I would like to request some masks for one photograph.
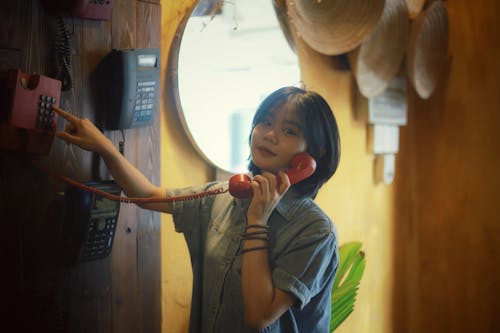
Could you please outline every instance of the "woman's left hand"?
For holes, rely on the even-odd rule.
[[[252,181],[253,197],[247,212],[247,216],[248,224],[254,224],[267,225],[267,222],[272,212],[287,191],[290,187],[290,182],[288,177],[285,172],[280,171],[277,175],[268,172],[264,172],[261,174],[254,177]]]

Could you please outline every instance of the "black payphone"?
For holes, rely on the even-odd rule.
[[[87,191],[81,188],[73,186],[69,186],[65,192],[64,199],[64,222],[62,226],[61,257],[61,263],[65,265],[72,265],[81,262],[90,261],[105,258],[111,253],[113,241],[118,219],[120,203],[103,197],[95,193]],[[104,191],[114,195],[121,195],[121,188],[113,181],[100,181],[98,182],[89,182],[85,184],[98,190]]]
[[[104,128],[110,130],[126,129],[149,126],[154,121],[157,111],[160,86],[160,50],[153,48],[140,49],[112,50],[103,60],[99,66],[101,100],[103,105]]]

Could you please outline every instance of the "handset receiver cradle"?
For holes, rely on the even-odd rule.
[[[288,175],[291,186],[311,176],[314,172],[316,168],[316,161],[307,153],[303,152],[298,154],[293,157],[290,163],[290,169],[285,172]],[[251,180],[249,176],[244,174],[238,174],[231,177],[229,181],[229,192],[236,198],[242,199],[251,197],[253,192],[251,185]]]

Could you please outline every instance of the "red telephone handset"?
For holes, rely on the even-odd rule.
[[[303,152],[294,156],[290,162],[291,168],[285,172],[289,177],[291,185],[295,184],[307,178],[313,174],[316,168],[316,161],[307,153]],[[234,197],[242,199],[251,197],[253,191],[251,185],[251,180],[249,176],[244,174],[239,174],[231,177],[229,181],[229,191]]]

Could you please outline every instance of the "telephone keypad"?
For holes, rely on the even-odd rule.
[[[152,119],[154,111],[156,82],[154,81],[143,81],[137,83],[137,92],[135,105],[134,110],[134,122],[148,121]]]
[[[54,111],[51,106],[56,103],[56,99],[52,97],[45,95],[40,95],[39,109],[36,127],[42,129],[49,130],[53,128],[54,122]]]
[[[117,217],[105,217],[107,218],[93,219],[90,222],[88,236],[82,252],[82,260],[85,261],[107,257],[111,251],[112,243],[117,221]]]

